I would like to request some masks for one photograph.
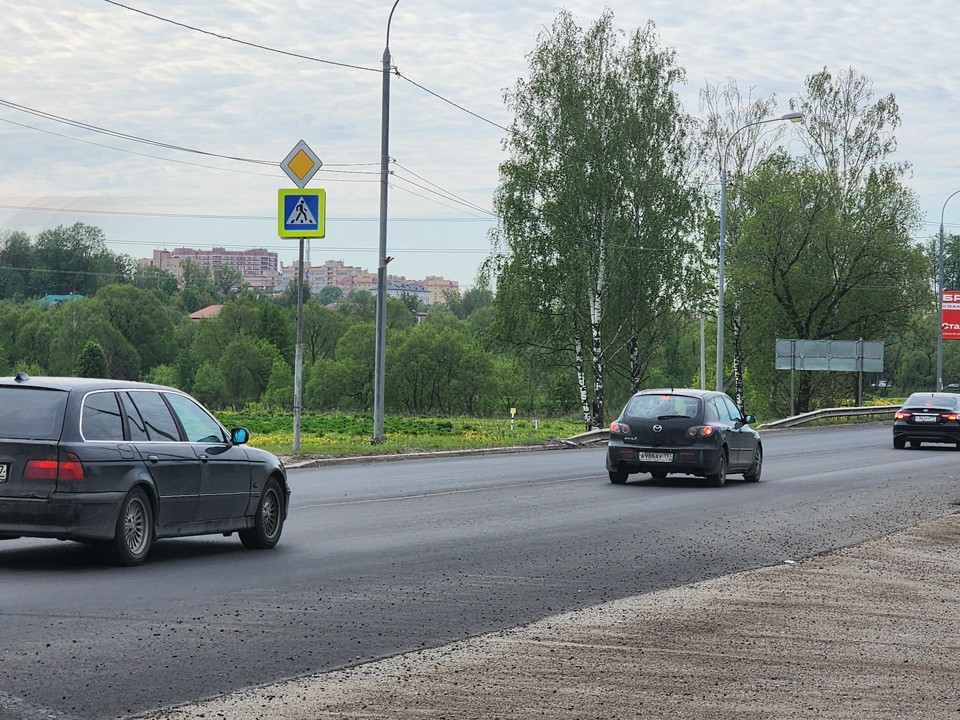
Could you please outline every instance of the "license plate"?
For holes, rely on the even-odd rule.
[[[637,459],[641,461],[656,462],[673,462],[673,453],[638,452]]]
[[[915,422],[922,423],[934,423],[938,421],[938,416],[934,415],[915,415],[914,418]]]
[[[8,475],[8,471],[9,465],[4,463],[0,465],[0,482],[6,482]]]

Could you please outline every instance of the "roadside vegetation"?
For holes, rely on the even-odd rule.
[[[346,457],[436,451],[526,446],[554,445],[583,431],[579,421],[571,419],[498,419],[467,417],[385,417],[385,437],[383,443],[371,444],[373,425],[370,415],[334,413],[307,413],[301,417],[300,455],[316,457]],[[219,410],[218,417],[227,427],[247,427],[251,432],[251,444],[283,456],[290,456],[292,452],[292,426],[290,413],[253,409],[242,411]]]

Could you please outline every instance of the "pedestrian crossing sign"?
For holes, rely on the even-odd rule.
[[[325,237],[325,189],[297,189],[279,189],[278,194],[278,237]]]

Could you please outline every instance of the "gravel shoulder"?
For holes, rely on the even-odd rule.
[[[646,718],[772,719],[960,718],[960,514],[949,514],[866,544],[807,559],[614,602],[549,618],[528,626],[333,672],[248,690],[196,704],[138,716],[152,720],[249,719],[277,720],[394,718],[399,720],[430,718],[546,718],[552,720]]]

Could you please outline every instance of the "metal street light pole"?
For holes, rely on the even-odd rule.
[[[386,333],[385,329],[387,266],[387,222],[389,159],[389,108],[391,57],[389,46],[389,36],[392,17],[399,0],[394,1],[388,19],[382,69],[382,121],[381,144],[381,177],[380,200],[378,276],[376,306],[374,402],[373,433],[371,443],[381,443],[384,439],[384,403],[385,355]]]
[[[945,249],[944,220],[945,208],[950,199],[960,193],[959,189],[946,198],[942,208],[939,232],[938,255],[938,269],[936,286],[938,299],[937,328],[937,346],[936,391],[941,391],[943,387],[943,305],[943,296],[944,253]]]
[[[737,134],[750,127],[773,122],[784,121],[799,122],[803,120],[803,114],[799,112],[791,112],[776,118],[770,118],[746,124],[738,128],[732,133],[725,146],[721,163],[720,229],[718,265],[717,356],[716,365],[716,389],[722,392],[724,383],[724,299],[725,263],[727,184],[727,157],[731,143]]]

